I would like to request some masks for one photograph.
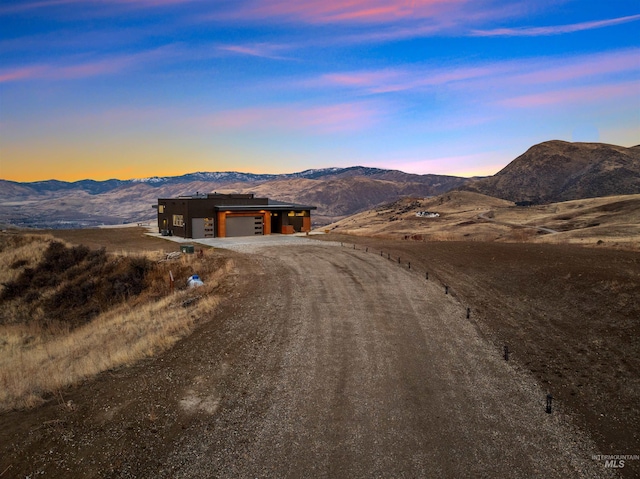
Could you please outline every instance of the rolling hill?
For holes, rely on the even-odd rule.
[[[634,194],[640,193],[640,145],[629,148],[599,143],[571,143],[555,140],[536,145],[514,160],[498,173],[490,177],[470,181],[459,188],[513,201],[527,201],[538,204],[606,196]]]
[[[595,246],[605,244],[612,247],[636,250],[640,249],[640,194],[598,197],[526,207],[516,207],[513,202],[468,191],[453,191],[431,198],[405,198],[343,219],[325,227],[331,232],[359,236],[434,241],[453,241],[571,243]],[[435,215],[424,215],[426,211]]]

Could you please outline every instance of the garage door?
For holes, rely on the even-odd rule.
[[[262,216],[242,216],[232,217],[227,216],[226,221],[226,237],[250,236],[263,234],[263,220]]]

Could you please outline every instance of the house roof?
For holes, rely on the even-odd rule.
[[[277,202],[270,200],[268,204],[258,205],[216,205],[215,209],[219,210],[236,211],[255,211],[266,210],[270,211],[311,210],[318,209],[314,206],[303,205],[291,203]]]

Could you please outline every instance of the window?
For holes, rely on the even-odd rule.
[[[164,213],[165,207],[166,206],[161,204],[159,205],[158,206],[158,212],[160,213]]]
[[[174,213],[173,218],[173,226],[179,227],[183,227],[184,225],[184,219],[183,215],[175,215]]]

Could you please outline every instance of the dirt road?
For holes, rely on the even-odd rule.
[[[94,384],[65,393],[64,401],[72,401],[73,407],[51,404],[33,412],[14,412],[0,418],[1,441],[7,441],[20,422],[29,432],[13,439],[11,451],[3,445],[2,469],[8,466],[12,478],[42,472],[48,477],[231,477],[334,477],[338,478],[409,477],[606,477],[608,471],[590,457],[598,452],[586,436],[578,431],[561,409],[545,414],[545,393],[529,374],[504,361],[500,352],[484,340],[466,316],[466,308],[421,274],[378,255],[327,244],[264,248],[259,255],[237,255],[238,274],[215,318],[163,356],[132,368],[101,376]],[[58,418],[56,424],[41,425],[54,412]]]
[[[488,211],[479,214],[476,216],[480,219],[490,222],[502,225],[510,226],[518,228],[532,229],[538,231],[544,232],[550,234],[557,234],[560,232],[555,230],[541,226],[536,226],[524,225],[507,222],[502,221],[498,221],[490,217],[486,216],[488,214],[493,212]]]

